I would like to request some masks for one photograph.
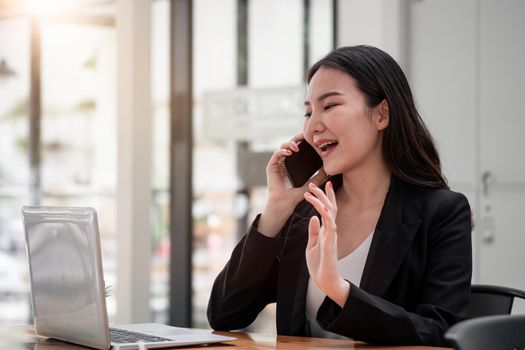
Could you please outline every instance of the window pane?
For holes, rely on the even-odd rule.
[[[153,227],[151,273],[151,299],[150,304],[154,322],[168,323],[169,303],[169,266],[170,250],[169,219],[170,197],[169,193],[170,167],[170,114],[169,105],[170,69],[170,0],[154,0],[151,5],[151,23],[152,27],[151,34],[151,68],[152,78],[151,85],[152,89],[153,119],[153,134],[152,139],[153,147],[152,160],[153,164],[152,175],[152,221]]]
[[[116,148],[116,121],[115,117],[116,105],[115,89],[116,60],[114,28],[64,23],[44,22],[42,26],[42,106],[43,110],[41,147],[42,155],[42,187],[44,191],[56,193],[74,191],[100,191],[113,194],[115,188]],[[67,56],[63,53],[67,47]]]
[[[235,35],[236,31],[235,0],[216,1],[212,0],[196,0],[193,7],[194,13],[193,37],[194,53],[193,71],[194,83],[194,108],[193,112],[194,136],[193,161],[193,262],[192,280],[193,286],[193,327],[208,327],[206,316],[206,307],[213,280],[227,260],[232,247],[236,240],[235,219],[233,204],[237,182],[235,171],[234,144],[230,141],[215,142],[203,135],[203,127],[206,122],[203,113],[203,94],[207,92],[234,88],[236,80],[236,42]]]
[[[116,272],[115,221],[116,151],[116,40],[114,26],[96,20],[91,24],[84,24],[44,21],[41,26],[42,48],[42,110],[41,133],[42,205],[89,206],[97,209],[100,229],[105,283],[115,290]],[[107,298],[110,321],[116,310],[115,298]]]
[[[248,44],[249,50],[249,85],[253,87],[272,86],[270,87],[296,85],[302,84],[303,67],[303,0],[250,0],[249,5],[249,40]]]
[[[333,47],[333,25],[334,27],[333,18],[333,0],[310,0],[310,27],[309,31],[310,35],[309,46],[309,53],[310,65],[314,63],[326,55]]]
[[[0,20],[0,156],[0,295],[0,324],[28,322],[30,317],[30,307],[28,277],[24,237],[21,221],[20,209],[24,205],[30,204],[29,191],[30,179],[28,148],[29,142],[29,110],[28,106],[29,86],[29,22],[23,19]]]
[[[0,187],[19,188],[26,189],[29,184],[29,159],[28,155],[29,113],[29,84],[30,80],[29,73],[29,24],[27,20],[18,19],[0,21],[0,75],[0,121],[0,179]]]

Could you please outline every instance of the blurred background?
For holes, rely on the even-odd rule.
[[[334,47],[366,43],[386,50],[400,63],[409,78],[420,113],[436,139],[451,188],[466,194],[474,211],[474,282],[525,289],[523,251],[525,236],[521,216],[525,209],[525,148],[523,108],[525,47],[523,43],[525,2],[521,0],[47,0],[0,0],[0,325],[26,323],[32,320],[24,237],[20,211],[22,205],[56,205],[89,206],[98,209],[106,284],[112,286],[107,308],[111,322],[158,322],[208,328],[205,312],[211,286],[236,243],[265,202],[265,166],[272,151],[302,128],[305,70]],[[274,307],[270,305],[248,330],[275,334]],[[516,301],[513,313],[525,313],[525,304]]]

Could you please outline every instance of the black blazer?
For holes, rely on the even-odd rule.
[[[318,310],[317,320],[324,329],[358,340],[372,343],[446,345],[443,334],[450,326],[466,317],[469,308],[472,265],[471,226],[471,212],[467,199],[462,194],[443,189],[423,189],[403,182],[393,177],[375,231],[359,288],[351,283],[349,297],[342,309],[327,296]],[[318,214],[310,204],[303,200],[298,206],[276,238],[266,237],[257,231],[258,217],[233,251],[230,260],[215,280],[208,305],[207,315],[211,327],[217,330],[228,330],[244,328],[253,322],[261,310],[269,303],[277,302],[277,332],[282,335],[310,336],[310,332],[305,310],[307,287],[309,277],[305,257],[309,217]],[[341,185],[334,181],[335,188]]]

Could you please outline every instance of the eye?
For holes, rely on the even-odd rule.
[[[326,104],[328,105],[324,106],[324,110],[326,111],[331,109],[336,106],[338,105],[336,104]]]
[[[305,112],[304,117],[306,118],[310,118],[311,116],[311,112]]]

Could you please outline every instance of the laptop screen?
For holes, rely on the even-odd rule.
[[[105,300],[99,235],[96,211],[91,208],[39,207],[25,207],[21,210],[23,214],[30,273],[32,302],[35,326],[38,334],[93,347],[105,349],[109,349],[108,323]]]

